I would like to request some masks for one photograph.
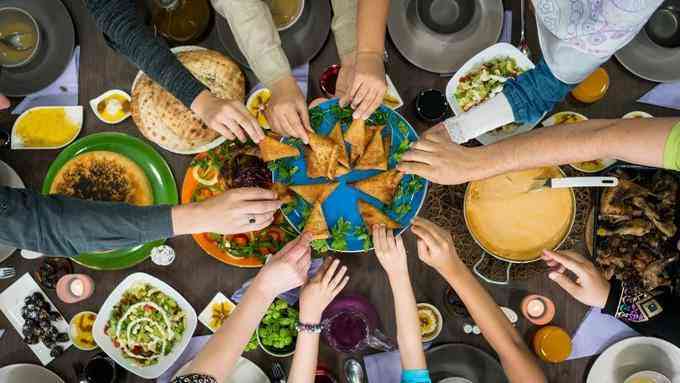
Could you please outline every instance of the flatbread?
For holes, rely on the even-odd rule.
[[[318,171],[321,171],[323,176],[333,179],[335,174],[340,147],[328,137],[321,136],[315,133],[309,133],[309,144],[316,158],[314,166],[321,168],[316,171],[316,168],[314,174],[318,174]]]
[[[349,159],[344,140],[341,127],[340,122],[337,122],[335,126],[328,136],[331,140],[339,146],[340,150],[339,149],[338,162],[345,167],[349,168],[350,164]]]
[[[396,222],[390,218],[383,212],[381,210],[366,202],[359,199],[358,203],[358,207],[361,215],[366,226],[370,231],[374,225],[378,225],[383,224],[389,229],[395,229],[400,228],[400,224]]]
[[[299,151],[296,147],[286,144],[266,135],[265,137],[258,145],[260,151],[260,155],[263,161],[268,162],[274,161],[281,158],[292,157],[296,157],[300,155]]]
[[[134,205],[145,206],[153,204],[154,200],[153,192],[148,178],[142,168],[130,159],[121,154],[108,151],[93,151],[79,155],[65,163],[57,173],[50,187],[50,194],[55,194],[87,200],[130,203]]]
[[[338,182],[332,182],[334,183],[320,184],[298,185],[290,186],[290,189],[303,198],[307,202],[311,204],[318,202],[323,203],[326,199],[338,186]]]
[[[350,155],[352,163],[357,159],[363,154],[366,143],[366,134],[367,134],[364,120],[359,119],[355,119],[345,133],[344,140],[351,144],[351,153]]]
[[[382,137],[382,127],[374,133],[373,137],[355,166],[355,169],[366,170],[372,169],[387,170],[388,164],[388,152],[386,152]]]
[[[330,238],[330,234],[324,215],[321,203],[317,201],[314,204],[311,211],[304,228],[304,232],[311,234],[314,240],[322,239],[326,239]]]
[[[379,200],[385,204],[390,204],[393,199],[397,188],[403,177],[402,173],[396,170],[390,170],[369,178],[356,182],[353,186],[357,189]]]
[[[193,149],[211,142],[217,138],[219,134],[205,125],[201,119],[170,93],[154,82],[147,76],[143,74],[132,89],[131,113],[134,121],[144,136],[150,140],[170,149],[183,151]],[[216,51],[206,50],[197,50],[177,53],[177,57],[186,68],[218,98],[243,102],[245,97],[245,77],[236,63]]]

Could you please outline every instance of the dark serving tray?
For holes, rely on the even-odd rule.
[[[661,251],[678,251],[677,243],[680,238],[680,198],[680,172],[671,171],[658,168],[620,162],[602,171],[601,176],[613,176],[616,170],[622,170],[630,174],[636,174],[641,177],[652,177],[657,171],[667,172],[671,174],[677,181],[679,185],[676,200],[675,217],[674,222],[679,229],[673,237],[663,243]],[[601,245],[597,234],[597,230],[600,225],[600,221],[599,217],[601,196],[603,192],[603,188],[595,188],[593,195],[594,200],[593,207],[594,211],[593,230],[592,234],[593,238],[593,246],[592,259],[595,264],[599,249]],[[680,261],[671,264],[667,269],[670,275],[674,276],[673,281],[673,290],[675,294],[680,296]]]

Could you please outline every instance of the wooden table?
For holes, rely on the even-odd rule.
[[[205,254],[189,236],[168,240],[179,256],[170,267],[159,267],[148,261],[128,270],[111,272],[91,271],[76,265],[76,270],[90,274],[96,282],[96,290],[93,297],[80,304],[68,305],[59,302],[52,291],[47,292],[67,319],[82,310],[97,311],[112,289],[130,273],[140,271],[149,273],[171,284],[189,300],[197,312],[203,309],[218,290],[229,294],[254,275],[257,270],[243,270],[224,265]],[[85,125],[80,137],[103,131],[118,131],[142,138],[131,119],[112,127],[98,121],[87,104],[89,100],[109,89],[129,89],[137,70],[123,58],[108,48],[80,0],[63,0],[69,9],[76,25],[81,52],[80,67],[80,103],[85,105]],[[655,84],[632,76],[617,61],[613,60],[605,65],[612,79],[612,85],[604,100],[592,105],[583,105],[570,98],[559,106],[559,110],[572,110],[593,117],[618,117],[631,110],[643,109],[658,117],[672,115],[671,110],[636,104],[635,100]],[[352,278],[345,291],[364,294],[379,310],[387,335],[395,336],[393,305],[386,276],[371,253],[364,255],[339,256],[349,267]],[[486,285],[499,304],[517,309],[521,298],[528,293],[539,293],[551,297],[557,304],[558,308],[554,323],[572,332],[576,329],[587,308],[573,300],[543,275],[537,275],[528,281],[505,287]],[[421,132],[429,126],[417,120],[412,102],[419,90],[427,88],[444,89],[448,79],[416,68],[403,58],[388,38],[387,48],[391,59],[388,72],[406,103],[399,111]],[[59,151],[16,151],[0,150],[0,158],[15,169],[29,188],[39,191],[48,168]],[[407,240],[410,257],[409,264],[417,301],[441,304],[446,282],[417,259],[413,238],[409,233]],[[40,363],[3,316],[0,316],[0,328],[9,329],[0,340],[0,366],[16,363]],[[576,382],[584,380],[592,358],[543,366],[550,382]],[[478,346],[492,352],[481,336],[465,335],[462,331],[463,322],[441,310],[445,317],[445,328],[436,343],[462,342]],[[323,50],[311,63],[309,93],[310,99],[322,95],[318,85],[319,76],[327,66],[338,61],[332,34]],[[48,366],[68,381],[74,381],[72,364],[77,361],[85,362],[98,351],[82,352],[73,347]],[[173,154],[155,147],[172,167],[179,185],[192,157]],[[339,374],[346,356],[335,353],[322,343],[319,362]],[[39,261],[26,261],[16,254],[1,265],[16,267],[18,276],[36,270]],[[273,360],[259,350],[246,355],[268,372]],[[214,29],[199,45],[223,51]],[[0,112],[0,128],[9,131],[14,117],[7,112]],[[528,34],[533,44],[533,52],[538,52],[535,23],[530,19]],[[518,330],[528,340],[535,329],[520,319]],[[506,1],[506,6],[519,16],[519,1]],[[139,382],[144,380],[127,373],[120,382]],[[207,328],[199,324],[195,335],[209,334]],[[0,291],[13,283],[13,279],[0,281]],[[516,21],[513,36],[518,36],[518,26]]]

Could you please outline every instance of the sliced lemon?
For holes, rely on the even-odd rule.
[[[208,186],[212,186],[217,184],[219,175],[219,170],[212,166],[206,168],[202,168],[197,166],[193,168],[193,176],[200,184]]]
[[[252,94],[248,100],[247,104],[247,108],[253,117],[255,117],[262,128],[269,129],[269,125],[267,120],[265,116],[265,112],[267,108],[268,103],[271,97],[271,90],[264,88],[259,90]]]

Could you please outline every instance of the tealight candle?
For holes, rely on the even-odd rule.
[[[530,322],[537,325],[544,325],[552,321],[556,311],[554,303],[548,298],[540,295],[533,294],[523,298],[521,305],[521,310],[524,317]]]
[[[60,278],[57,284],[56,289],[57,295],[59,299],[66,303],[76,303],[84,300],[90,297],[94,291],[94,283],[91,277],[84,274],[68,274]]]
[[[530,316],[534,318],[538,318],[542,316],[545,312],[546,307],[542,300],[539,299],[541,298],[534,298],[536,299],[531,299],[527,304],[527,312]]]

